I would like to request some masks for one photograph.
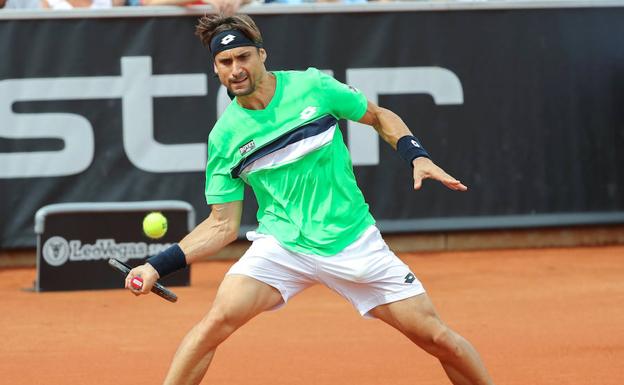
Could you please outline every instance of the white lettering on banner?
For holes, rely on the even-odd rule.
[[[25,79],[11,79],[0,81],[0,137],[11,139],[54,138],[60,139],[65,143],[62,150],[50,151],[0,153],[0,178],[20,178],[75,175],[85,170],[92,164],[95,148],[93,128],[88,120],[81,115],[66,113],[16,113],[11,110],[15,102],[56,100],[122,99],[123,145],[128,158],[137,168],[151,172],[178,172],[201,171],[205,168],[206,152],[206,143],[165,145],[154,140],[153,119],[153,97],[202,96],[207,94],[207,77],[203,73],[195,74],[152,75],[151,57],[122,57],[121,62],[121,76],[68,77]]]
[[[463,105],[463,89],[459,78],[450,70],[439,67],[396,67],[394,68],[374,68],[346,69],[346,83],[360,89],[369,100],[377,104],[379,95],[414,94],[427,94],[431,95],[436,105]],[[379,136],[372,128],[357,122],[349,122],[347,137],[353,165],[374,165],[379,164]]]
[[[16,114],[12,112],[12,103],[21,101],[79,99],[83,94],[80,86],[75,84],[81,80],[64,80],[67,78],[57,78],[53,79],[13,79],[0,81],[0,137],[12,139],[45,138],[55,138],[63,140],[64,148],[58,151],[0,153],[0,178],[16,178],[69,175],[77,174],[87,169],[92,161],[94,153],[94,137],[91,125],[87,119],[80,115],[64,113]]]
[[[16,102],[63,100],[122,99],[123,146],[128,158],[135,167],[148,172],[184,172],[205,170],[206,143],[162,144],[154,139],[153,98],[179,96],[205,96],[207,92],[207,77],[204,73],[188,74],[153,75],[151,57],[121,57],[121,76],[68,77],[24,79],[9,79],[0,81],[0,137],[10,139],[56,138],[64,142],[63,150],[0,153],[0,178],[26,178],[76,175],[89,168],[94,158],[95,147],[93,128],[88,120],[80,115],[68,113],[16,113],[11,109]],[[463,104],[463,90],[460,80],[452,71],[438,67],[401,67],[397,68],[374,68],[346,69],[346,83],[358,88],[372,101],[377,103],[380,94],[430,94],[437,105]],[[374,130],[352,121],[348,127],[348,143],[354,165],[375,165],[379,163],[379,138]],[[230,102],[224,86],[217,91],[216,112],[218,118]],[[331,75],[332,70],[323,70]]]
[[[46,240],[42,249],[42,255],[44,260],[51,266],[60,266],[70,261],[108,260],[110,258],[116,258],[125,262],[131,259],[142,259],[155,254],[171,246],[171,243],[160,243],[148,244],[144,242],[124,242],[118,243],[113,239],[97,239],[94,244],[84,244],[79,240],[68,240],[59,236],[55,236]]]

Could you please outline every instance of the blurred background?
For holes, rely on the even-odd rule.
[[[435,162],[470,187],[466,194],[453,193],[430,181],[418,193],[412,190],[411,173],[393,150],[368,127],[345,122],[340,125],[351,152],[356,176],[381,230],[401,251],[525,246],[624,244],[624,1],[347,1],[329,2],[303,1],[49,0],[0,0],[0,207],[0,265],[34,265],[36,241],[34,219],[36,211],[49,204],[177,200],[190,203],[199,222],[210,213],[203,196],[207,135],[230,99],[213,75],[211,57],[193,34],[198,17],[215,12],[250,14],[262,30],[270,70],[318,68],[363,91],[368,98],[398,113],[429,150]],[[255,199],[247,190],[242,232],[255,227]]]

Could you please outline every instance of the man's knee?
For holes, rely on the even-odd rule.
[[[429,322],[429,326],[415,335],[410,336],[412,340],[426,351],[443,361],[454,360],[461,357],[463,353],[459,339],[462,338],[441,321],[435,318],[435,321]]]
[[[236,317],[224,307],[213,307],[210,311],[195,327],[201,339],[206,343],[215,347],[229,337],[237,328],[241,326]]]
[[[436,350],[440,352],[439,359],[453,359],[460,358],[463,354],[461,346],[459,342],[459,336],[451,329],[443,323],[434,334],[432,338],[432,343]]]

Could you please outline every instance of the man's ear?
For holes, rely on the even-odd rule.
[[[213,68],[214,74],[218,76],[218,69],[217,71],[216,63],[213,62]]]
[[[265,49],[264,48],[260,48],[259,50],[259,54],[262,62],[264,63],[265,62],[267,57],[267,53]]]

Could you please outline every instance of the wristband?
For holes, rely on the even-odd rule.
[[[413,160],[419,157],[425,157],[430,159],[430,156],[426,150],[422,146],[416,137],[409,135],[407,135],[400,138],[397,143],[397,151],[401,157],[413,167]]]
[[[161,278],[167,275],[184,268],[187,266],[185,254],[178,244],[174,244],[156,255],[148,258],[146,262],[153,266]]]

